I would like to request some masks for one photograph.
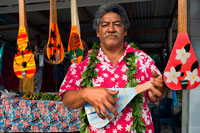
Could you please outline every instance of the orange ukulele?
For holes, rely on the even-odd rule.
[[[68,54],[71,62],[74,63],[80,63],[83,57],[83,47],[80,37],[80,29],[78,16],[77,1],[75,0],[70,0],[71,8],[71,29],[69,41],[68,46]]]
[[[46,49],[47,56],[50,62],[54,64],[58,64],[62,62],[64,58],[64,49],[60,36],[57,24],[57,15],[56,4],[56,0],[50,0],[50,17],[49,32],[49,36],[48,43]]]
[[[200,69],[198,61],[196,57],[190,41],[189,37],[187,33],[187,0],[178,0],[178,33],[176,41],[172,50],[171,54],[164,72],[164,80],[166,84],[169,88],[173,90],[192,89],[196,88],[199,85],[200,81]]]
[[[18,48],[14,58],[13,67],[15,73],[18,78],[27,79],[33,77],[33,74],[34,76],[36,70],[34,56],[31,50],[28,37],[28,33],[27,20],[26,15],[25,0],[19,0],[19,30],[18,34],[17,43]]]

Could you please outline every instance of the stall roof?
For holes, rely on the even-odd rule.
[[[173,33],[173,40],[175,40],[177,32],[177,0],[77,0],[78,6],[80,25],[81,29],[81,33],[82,39],[86,41],[89,47],[90,47],[93,41],[98,41],[95,31],[92,27],[92,23],[94,16],[94,14],[99,5],[109,3],[118,3],[122,5],[125,9],[129,17],[131,23],[131,27],[127,39],[129,41],[137,43],[138,45],[145,46],[145,48],[152,47],[151,43],[155,47],[163,47],[168,37],[168,29],[172,27]],[[38,38],[42,40],[40,46],[42,47],[46,44],[48,39],[49,25],[49,0],[26,0],[27,17],[28,23],[29,32],[29,36],[31,43],[35,43]],[[1,0],[0,5],[0,40],[9,42],[13,45],[16,45],[16,41],[18,32],[18,0]],[[69,0],[57,0],[58,26],[61,34],[61,38],[65,47],[67,48],[67,45],[70,31],[71,23]]]

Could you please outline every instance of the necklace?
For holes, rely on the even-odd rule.
[[[136,133],[144,133],[142,132],[146,130],[146,128],[142,119],[141,120],[142,115],[143,101],[142,97],[144,96],[144,93],[140,93],[135,97],[134,98],[129,104],[132,109],[132,115],[134,119],[132,126],[131,125],[130,130],[136,130]],[[93,87],[93,84],[91,79],[97,77],[98,75],[96,70],[95,69],[96,63],[100,63],[100,61],[96,57],[99,50],[99,44],[95,43],[94,44],[92,50],[89,56],[89,60],[90,59],[87,67],[84,73],[82,74],[82,78],[83,80],[81,84],[82,87]],[[135,62],[135,60],[137,57],[136,55],[135,57],[135,52],[131,52],[133,53],[128,53],[125,58],[126,64],[129,69],[125,72],[128,78],[128,81],[124,88],[130,87],[134,87],[138,85],[135,75],[137,72],[137,66]],[[80,133],[89,133],[89,123],[88,123],[86,114],[84,108],[82,108],[80,114],[81,121],[82,123],[80,129]],[[134,48],[137,48],[134,43],[130,43],[130,46]]]

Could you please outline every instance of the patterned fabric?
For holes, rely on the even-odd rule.
[[[53,132],[68,132],[79,131],[80,129],[79,111],[77,110],[68,109],[64,106],[62,102],[58,101],[36,100],[26,100],[18,98],[14,98],[16,99],[0,99],[0,132]]]
[[[152,77],[151,71],[154,70],[158,73],[160,73],[158,69],[156,67],[153,61],[147,54],[140,50],[137,50],[133,48],[128,44],[126,42],[125,47],[126,49],[123,56],[120,58],[116,65],[117,66],[113,66],[107,57],[100,48],[97,57],[101,62],[96,64],[96,69],[98,73],[98,77],[92,79],[94,87],[115,88],[123,88],[127,82],[127,77],[125,73],[126,72],[128,68],[126,65],[125,59],[124,58],[128,53],[132,52],[136,52],[136,56],[140,56],[136,60],[138,73],[135,75],[139,84],[141,84],[151,79]],[[114,132],[132,132],[130,131],[130,127],[132,124],[133,120],[132,115],[132,111],[129,105],[119,114],[121,116],[120,117],[112,120],[106,127],[100,129],[96,129],[90,126],[89,128],[91,133],[92,132],[102,132],[100,133],[107,132],[109,133]],[[82,81],[81,76],[82,72],[83,73],[87,66],[89,59],[87,58],[80,64],[72,64],[61,86],[60,91],[60,95],[62,99],[63,93],[69,90],[77,89],[81,89],[80,85]],[[144,105],[142,111],[143,112],[142,119],[145,123],[147,130],[144,132],[149,133],[154,132],[153,124],[152,121],[149,109],[147,105],[147,95],[145,91],[145,95],[143,99]]]

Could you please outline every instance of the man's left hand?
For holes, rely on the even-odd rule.
[[[149,98],[152,102],[156,102],[162,99],[165,94],[165,93],[167,89],[167,88],[162,77],[162,75],[160,75],[156,74],[153,70],[152,75],[154,78],[151,82],[153,85],[148,92]]]

